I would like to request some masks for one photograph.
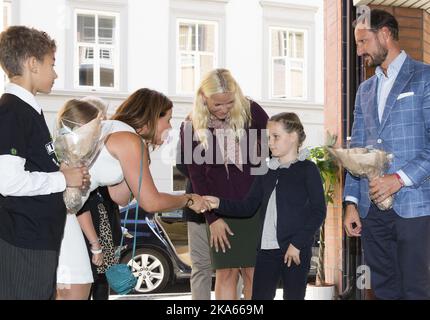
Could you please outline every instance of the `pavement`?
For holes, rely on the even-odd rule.
[[[108,300],[191,300],[191,292],[185,292],[183,293],[169,293],[147,294],[135,294],[123,296],[117,295],[111,295]],[[274,300],[283,300],[283,289],[278,289]],[[215,294],[213,290],[211,293],[211,300],[215,300]]]

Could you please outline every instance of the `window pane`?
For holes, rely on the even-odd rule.
[[[206,24],[200,24],[198,28],[199,34],[199,51],[212,52],[214,52],[215,44],[215,25],[210,24],[204,25]]]
[[[85,42],[94,43],[95,41],[95,16],[93,15],[85,15],[80,14],[78,15],[77,28],[77,36],[78,42]]]
[[[286,50],[285,52],[286,46],[286,41],[287,41],[286,37],[286,33],[285,31],[277,30],[272,30],[272,57],[286,56]]]
[[[303,71],[299,70],[291,70],[291,96],[296,98],[300,98],[303,97]]]
[[[274,59],[273,66],[273,95],[276,96],[285,97],[286,95],[285,89],[286,73],[285,59]]]
[[[5,30],[10,24],[10,18],[11,4],[9,3],[4,2],[3,5],[3,30]]]
[[[114,40],[115,28],[115,17],[105,17],[101,16],[103,17],[99,17],[99,28],[98,32],[99,38],[99,43],[102,44],[113,44],[115,39]]]
[[[294,39],[294,33],[291,33],[290,31],[289,35],[289,39],[288,52],[288,56],[290,57],[294,57],[295,48],[294,47],[295,42]]]
[[[290,63],[291,69],[302,70],[303,68],[303,62],[297,61],[291,61]]]
[[[194,90],[194,84],[195,80],[194,78],[195,70],[195,59],[194,55],[181,55],[181,91],[184,92],[193,92]]]
[[[302,33],[296,33],[295,40],[295,57],[298,58],[304,58],[304,34]]]
[[[94,49],[89,47],[79,47],[79,86],[94,86]]]
[[[213,56],[209,55],[201,55],[200,58],[200,78],[202,79],[206,73],[207,73],[213,69],[214,69],[214,60]]]
[[[114,87],[114,64],[113,49],[111,48],[101,48],[99,53],[100,61],[100,86],[103,87]]]
[[[173,191],[182,191],[186,189],[186,179],[184,175],[178,170],[176,166],[173,166]]]
[[[197,49],[195,48],[196,34],[196,25],[194,24],[185,24],[181,23],[179,27],[179,44],[180,50],[184,50],[191,51]]]
[[[113,49],[111,48],[101,48],[99,54],[100,60],[102,64],[105,63],[113,64]]]
[[[114,71],[113,66],[100,66],[100,86],[103,87],[109,87],[113,88],[114,86]]]

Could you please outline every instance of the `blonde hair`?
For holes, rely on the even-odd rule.
[[[96,107],[102,114],[105,119],[107,116],[107,110],[108,108],[106,102],[100,98],[95,96],[86,96],[82,98],[79,100],[84,101]]]
[[[81,100],[74,99],[67,101],[64,105],[59,111],[57,115],[57,123],[56,121],[57,128],[61,128],[64,121],[66,125],[72,129],[77,126],[85,124],[96,118],[99,114],[99,109],[92,104]]]
[[[193,127],[200,141],[206,149],[208,146],[207,130],[210,117],[210,113],[203,97],[210,97],[215,94],[220,93],[234,93],[234,105],[230,113],[230,124],[237,138],[240,138],[244,128],[251,125],[251,120],[250,101],[244,96],[240,87],[231,74],[229,70],[225,69],[214,69],[207,74],[203,79],[197,91],[191,116]]]

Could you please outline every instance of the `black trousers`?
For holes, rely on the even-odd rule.
[[[16,247],[0,239],[0,300],[50,300],[55,299],[56,287],[56,274],[59,254],[57,251],[41,250],[33,250]]]
[[[309,273],[311,257],[311,248],[306,248],[300,251],[300,258],[301,262],[298,267],[293,261],[289,268],[284,262],[285,251],[280,249],[270,250],[258,250],[255,269],[254,273],[252,299],[255,300],[273,300],[276,294],[276,290],[279,282],[282,278],[283,286],[283,296],[284,300],[304,300],[306,290],[308,273]]]
[[[430,216],[414,218],[402,218],[396,214],[394,210],[380,211],[376,206],[371,205],[368,216],[362,220],[363,227],[362,232],[362,243],[364,251],[364,260],[370,271],[370,286],[378,299],[430,299]]]
[[[98,274],[95,278],[91,288],[91,290],[90,297],[91,295],[93,300],[108,300],[109,298],[109,293],[110,291],[108,282],[106,278],[105,274]]]

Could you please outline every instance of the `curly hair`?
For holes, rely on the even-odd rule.
[[[47,33],[33,28],[29,28],[25,26],[11,26],[0,34],[0,62],[3,69],[9,78],[23,75],[23,64],[25,60],[31,57],[35,57],[38,61],[43,62],[44,58],[46,54],[55,53],[56,49],[56,45],[55,40],[51,39]]]

